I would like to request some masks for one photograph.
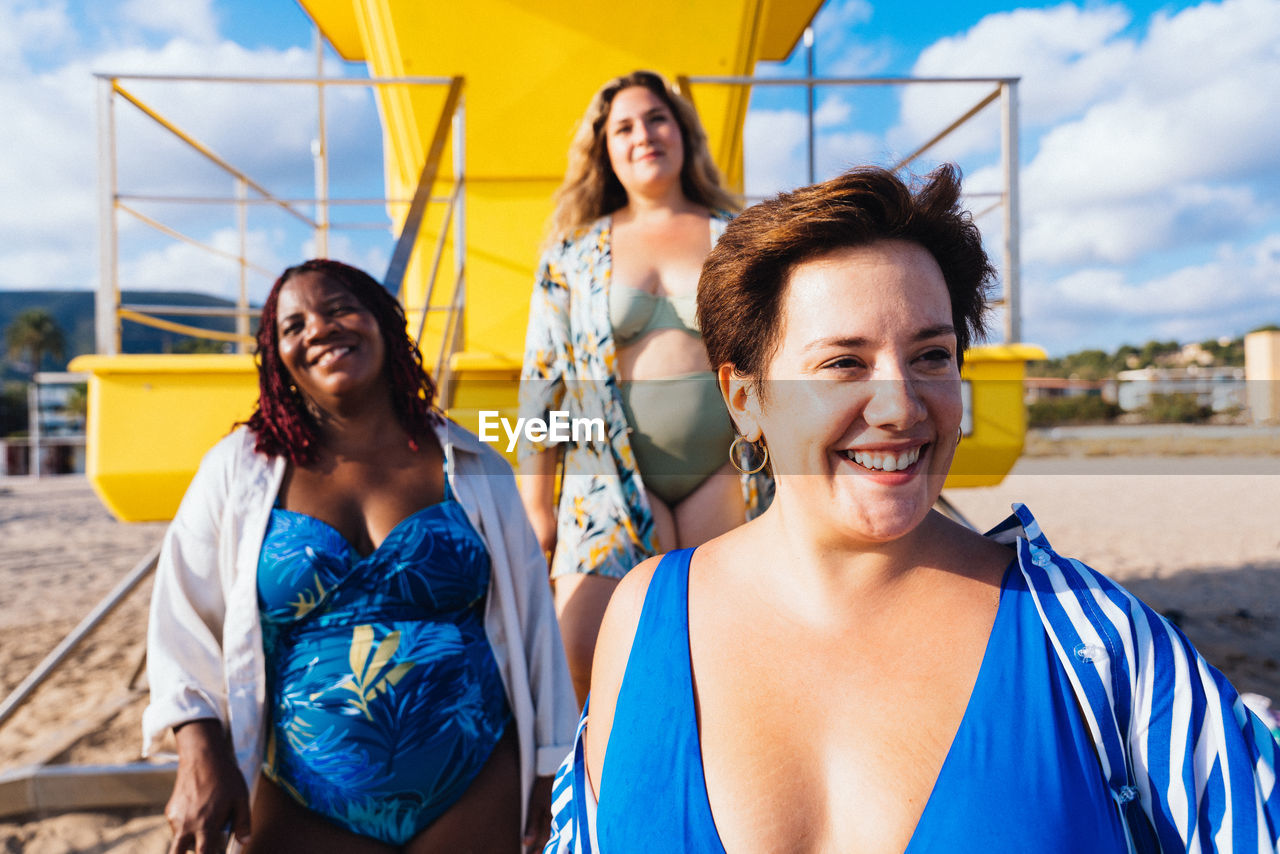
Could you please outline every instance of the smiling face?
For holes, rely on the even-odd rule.
[[[385,346],[375,317],[341,284],[318,272],[307,271],[290,278],[279,291],[277,307],[277,339],[280,359],[300,393],[328,412],[384,384],[382,377],[385,359]]]
[[[633,86],[621,90],[613,98],[604,127],[607,151],[612,169],[625,190],[631,194],[679,181],[684,159],[684,153],[680,127],[667,104],[653,92],[642,86]]]
[[[781,306],[779,343],[766,371],[764,395],[746,393],[738,420],[749,440],[763,434],[778,481],[778,497],[795,502],[803,513],[822,519],[831,531],[866,542],[884,542],[904,536],[922,522],[939,495],[957,445],[962,405],[950,298],[941,270],[930,254],[918,244],[889,240],[843,249],[800,264],[790,272]]]

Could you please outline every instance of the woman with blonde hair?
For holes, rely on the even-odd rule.
[[[694,108],[655,72],[637,71],[610,81],[594,96],[571,146],[567,176],[559,190],[532,300],[521,387],[521,414],[536,417],[567,409],[575,416],[600,418],[607,427],[605,440],[561,446],[527,441],[519,448],[522,497],[540,543],[552,556],[552,577],[561,630],[580,703],[585,697],[598,625],[615,584],[629,569],[660,549],[699,544],[743,522],[760,504],[764,476],[757,472],[736,477],[724,452],[735,436],[703,346],[695,315],[698,276],[702,263],[737,205],[722,185]],[[558,507],[554,504],[556,470],[563,457],[563,476]]]

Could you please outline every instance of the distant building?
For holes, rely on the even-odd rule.
[[[30,426],[26,436],[0,440],[0,475],[37,475],[83,473],[85,469],[85,415],[75,403],[83,404],[83,385],[88,375],[60,372],[38,372],[33,377],[33,382],[28,389],[28,422]]]
[[[41,433],[46,437],[69,436],[83,437],[85,433],[85,415],[70,408],[71,401],[78,391],[73,385],[41,383],[39,397],[39,412]]]
[[[1213,366],[1215,359],[1214,354],[1204,349],[1200,343],[1190,343],[1182,346],[1179,355],[1181,363],[1185,366],[1197,365],[1203,367]]]
[[[1160,368],[1152,367],[1122,371],[1117,374],[1118,388],[1117,404],[1126,412],[1147,408],[1155,395],[1181,395],[1194,396],[1198,406],[1208,407],[1216,413],[1242,409],[1248,406],[1248,396],[1244,369],[1239,367],[1209,367],[1193,364],[1182,368]]]
[[[83,437],[55,437],[42,440],[39,450],[39,472],[43,475],[80,474],[85,472],[86,455]],[[0,439],[0,476],[26,476],[34,474],[31,443],[27,438]]]
[[[1256,423],[1280,423],[1280,331],[1269,330],[1253,332],[1245,337],[1245,368],[1249,389],[1249,402],[1252,420]]]
[[[1050,399],[1091,396],[1097,396],[1110,403],[1117,402],[1117,382],[1110,379],[1096,381],[1076,378],[1042,377],[1024,377],[1024,400],[1028,405]]]

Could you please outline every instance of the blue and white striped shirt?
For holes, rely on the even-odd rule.
[[[1277,784],[1279,746],[1265,725],[1247,709],[1224,675],[1206,662],[1178,629],[1124,589],[1082,563],[1054,552],[1028,508],[1016,503],[1013,515],[987,535],[1016,548],[1019,568],[1028,583],[1047,634],[1066,671],[1088,727],[1106,783],[1128,833],[1131,852],[1280,852],[1280,788]],[[561,766],[553,786],[553,834],[543,854],[592,854],[597,851],[594,799],[586,780],[583,734],[588,716],[584,708],[572,751]]]

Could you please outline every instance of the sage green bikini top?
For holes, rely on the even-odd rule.
[[[609,314],[617,344],[625,346],[651,331],[659,329],[678,329],[700,337],[700,332],[696,319],[696,296],[660,296],[629,286],[613,283],[610,288],[609,303]]]

